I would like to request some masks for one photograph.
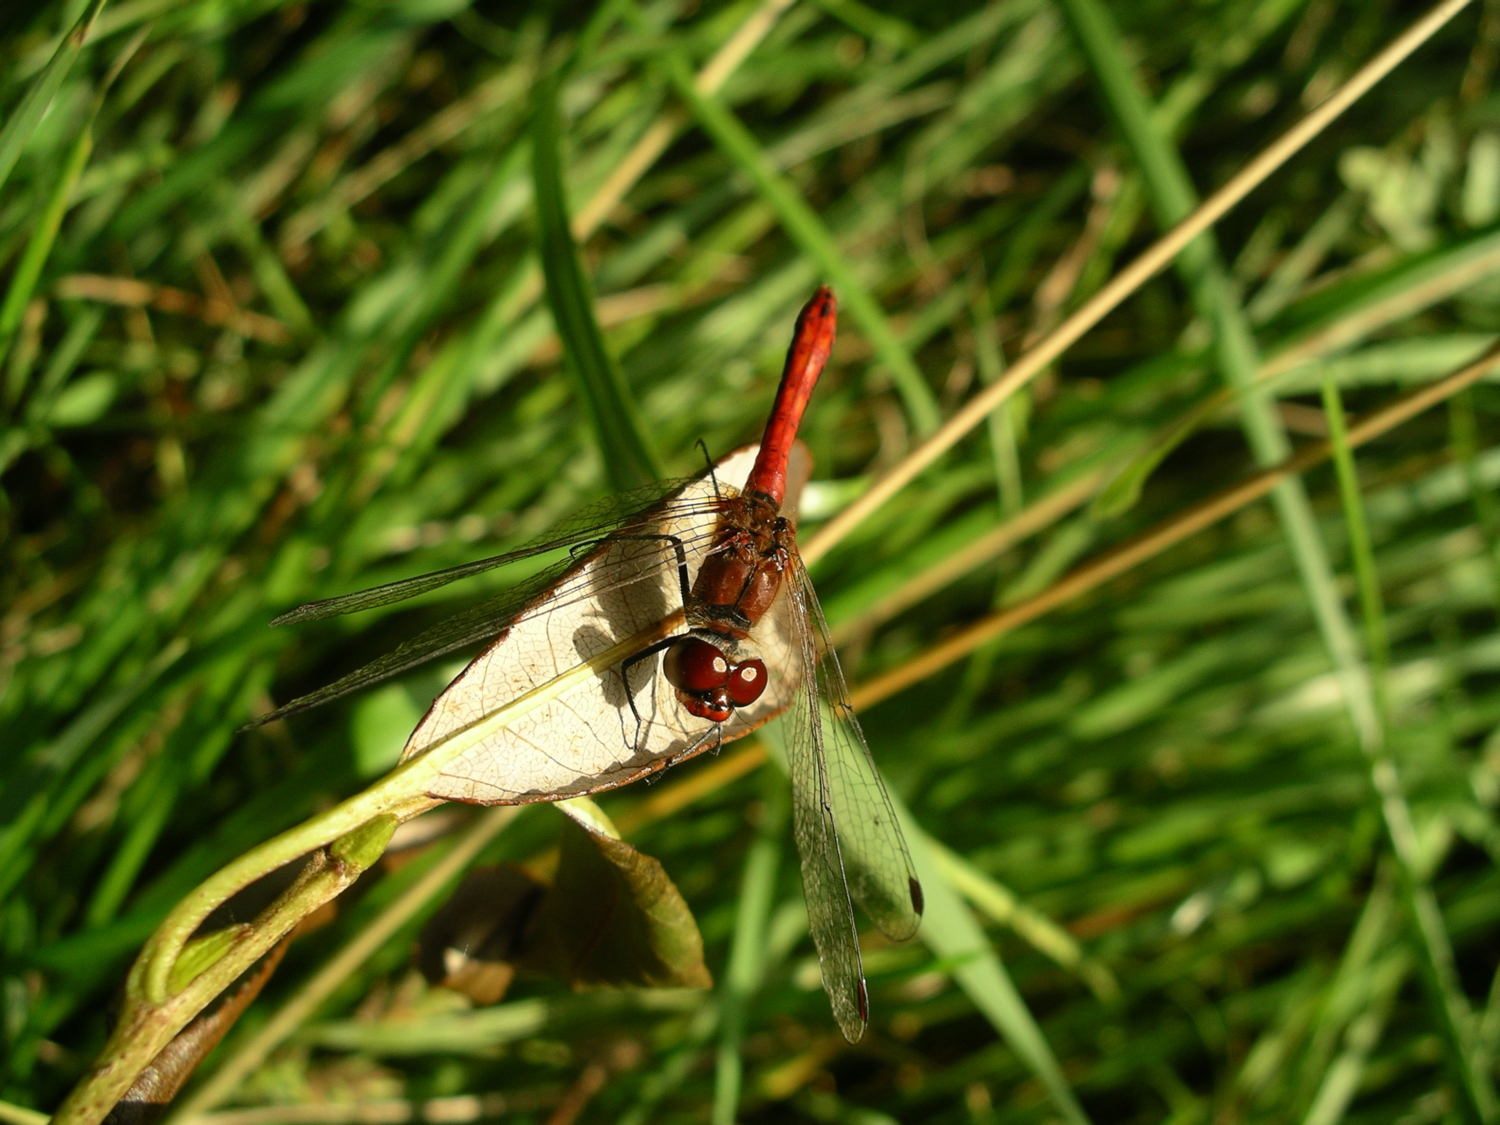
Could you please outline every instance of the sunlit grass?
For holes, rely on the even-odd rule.
[[[825,517],[892,465],[1122,266],[1421,13],[1327,0],[1108,5],[1119,32],[1075,38],[1099,4],[644,6],[554,15],[498,5],[202,3],[107,5],[77,58],[57,41],[87,6],[76,1],[4,17],[0,205],[3,560],[0,564],[0,962],[5,1101],[51,1111],[103,1041],[112,997],[138,945],[179,897],[233,856],[369,783],[442,680],[433,673],[247,736],[232,733],[256,712],[334,677],[477,593],[468,588],[350,622],[272,632],[264,621],[292,604],[502,551],[611,489],[595,428],[560,363],[537,253],[528,99],[540,73],[578,51],[561,92],[563,176],[605,337],[668,475],[757,435],[796,308],[820,279],[845,285],[842,339],[806,423]],[[369,1121],[402,1100],[447,1099],[436,1113],[547,1118],[571,1096],[588,1120],[1000,1121],[1437,1120],[1483,1111],[1500,1032],[1493,948],[1500,916],[1500,724],[1494,387],[1486,381],[1325,469],[1014,630],[865,711],[872,748],[942,873],[927,943],[866,946],[874,1022],[858,1048],[840,1039],[818,984],[775,779],[738,748],[602,802],[642,849],[661,860],[696,912],[719,991],[567,996],[533,981],[475,1017],[413,975],[409,920],[318,1002],[306,1025],[224,1098],[290,1122],[332,1102]],[[1217,228],[1216,247],[1155,280],[821,560],[814,571],[855,683],[879,684],[964,626],[1042,593],[1075,567],[1327,431],[1333,401],[1357,417],[1468,362],[1500,333],[1500,98],[1493,93],[1494,5],[1461,16]],[[199,1076],[206,1079],[420,878],[437,853],[390,875],[293,948],[266,991]],[[484,850],[484,860],[533,858],[556,841],[556,812],[531,808]],[[1114,473],[1144,465],[1195,407],[1202,418],[1125,503],[1089,504]],[[1351,710],[1341,688],[1370,668],[1381,688]],[[26,112],[32,88],[52,99],[44,118]],[[1271,397],[1219,393],[1259,380]]]

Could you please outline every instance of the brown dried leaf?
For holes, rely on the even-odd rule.
[[[564,822],[556,884],[541,904],[525,936],[523,966],[564,979],[576,989],[595,987],[711,987],[712,979],[703,961],[702,938],[687,904],[658,861],[625,842],[589,832],[570,820]]]

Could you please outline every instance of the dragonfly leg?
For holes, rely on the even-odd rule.
[[[639,535],[616,535],[609,538],[614,541],[634,540],[671,542],[677,558],[677,567],[682,598],[685,606],[691,595],[691,582],[689,576],[685,548],[682,539],[674,535],[660,534],[652,535],[643,534]]]
[[[622,663],[620,670],[627,700],[637,723],[632,748],[639,748],[643,723],[630,688],[629,672],[637,664],[668,648],[683,637],[679,635],[665,639],[635,654]],[[622,540],[665,541],[671,543],[677,558],[677,566],[681,596],[685,608],[692,595],[685,546],[680,537],[664,534],[652,535],[620,535],[612,538]]]
[[[627,658],[619,667],[626,698],[636,722],[636,730],[631,749],[638,749],[640,745],[643,721],[635,702],[629,683],[629,673],[633,667],[667,649],[691,634],[678,634],[660,641]]]
[[[699,438],[696,444],[703,454],[707,465],[708,474],[714,490],[716,500],[722,501],[722,497],[717,480],[716,469],[713,459],[703,439]]]
[[[722,747],[722,724],[715,724],[714,730],[708,731],[683,750],[671,758],[654,762],[645,769],[644,778],[647,784],[654,784],[662,779],[668,769],[687,759],[691,758],[701,751],[706,741],[718,731],[719,741],[715,749],[716,754]],[[625,782],[636,779],[632,777]],[[638,773],[636,777],[643,776]]]
[[[717,733],[717,744],[714,751],[716,755],[722,749],[723,741],[723,725],[716,723],[711,731],[707,731],[694,742],[682,751],[667,761],[662,768],[665,769],[693,756],[700,752],[706,742]]]

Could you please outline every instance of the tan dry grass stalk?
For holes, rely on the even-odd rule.
[[[831,631],[835,644],[842,644],[888,620],[1000,555],[1011,547],[1048,527],[1089,500],[1109,475],[1109,469],[1101,468],[1090,471],[1049,493],[931,567],[918,573],[874,602],[860,614],[833,627]]]
[[[983,390],[863,495],[821,529],[802,552],[809,565],[822,557],[870,514],[936,460],[1006,400],[1057,360],[1067,349],[1158,272],[1166,268],[1187,245],[1216,222],[1472,1],[1443,0],[1354,74],[1340,89],[1264,150],[1171,231],[1166,233],[1039,343],[1022,355],[1000,380]]]
[[[159,311],[193,317],[213,326],[224,326],[237,333],[273,344],[290,342],[292,334],[286,325],[272,317],[242,309],[224,296],[202,297],[184,290],[125,277],[115,277],[85,273],[69,275],[58,279],[53,288],[54,295],[60,299],[90,300],[127,307],[150,307]]]
[[[989,641],[1030,622],[1135,567],[1181,541],[1269,494],[1278,482],[1329,459],[1333,448],[1328,442],[1316,442],[1282,463],[1240,481],[1089,563],[1078,568],[1040,594],[992,614],[956,632],[917,657],[853,689],[852,700],[856,709],[866,709],[962,658]],[[1357,448],[1479,380],[1500,361],[1500,344],[1496,344],[1474,361],[1442,379],[1411,392],[1349,428],[1348,445]]]

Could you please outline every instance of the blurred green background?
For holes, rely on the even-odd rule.
[[[528,112],[540,77],[561,64],[562,168],[601,322],[662,470],[678,476],[759,433],[797,308],[821,279],[840,287],[841,339],[803,430],[818,462],[805,527],[835,512],[1142,248],[1421,13],[1420,5],[1362,0],[1066,0],[521,5],[457,0],[117,0],[78,50],[58,42],[88,5],[71,0],[0,11],[0,395],[0,1027],[6,1120],[53,1108],[101,1044],[129,958],[176,899],[246,848],[358,789],[388,766],[449,665],[244,736],[235,728],[516,576],[505,572],[349,621],[272,632],[264,622],[292,604],[506,550],[611,490],[613,474],[560,357],[538,265]],[[1487,381],[1357,453],[1367,552],[1330,467],[865,712],[875,758],[941,857],[926,941],[865,944],[874,1021],[861,1045],[842,1042],[819,987],[777,773],[759,769],[629,833],[681,887],[703,930],[715,992],[578,993],[524,980],[485,1019],[456,1024],[465,1002],[414,975],[411,922],[360,967],[210,1120],[226,1125],[441,1120],[1008,1122],[1458,1121],[1491,1118],[1500,1017],[1500,637],[1496,631],[1500,391]],[[1327,383],[1358,413],[1461,364],[1500,334],[1500,3],[1475,3],[1187,254],[817,565],[814,574],[855,684],[902,665],[952,629],[1046,588],[1071,567],[1327,430]],[[208,1073],[452,844],[441,834],[291,952],[264,995],[203,1070]],[[1135,505],[1088,503],[1102,480],[1139,460],[1188,409],[1267,366],[1283,372],[1273,395],[1218,410],[1152,473]],[[533,807],[485,851],[486,861],[532,857],[556,839],[557,813]],[[934,573],[1019,512],[1032,530]],[[617,818],[666,788],[636,787],[603,800]],[[707,97],[683,98],[683,75],[707,67]]]

